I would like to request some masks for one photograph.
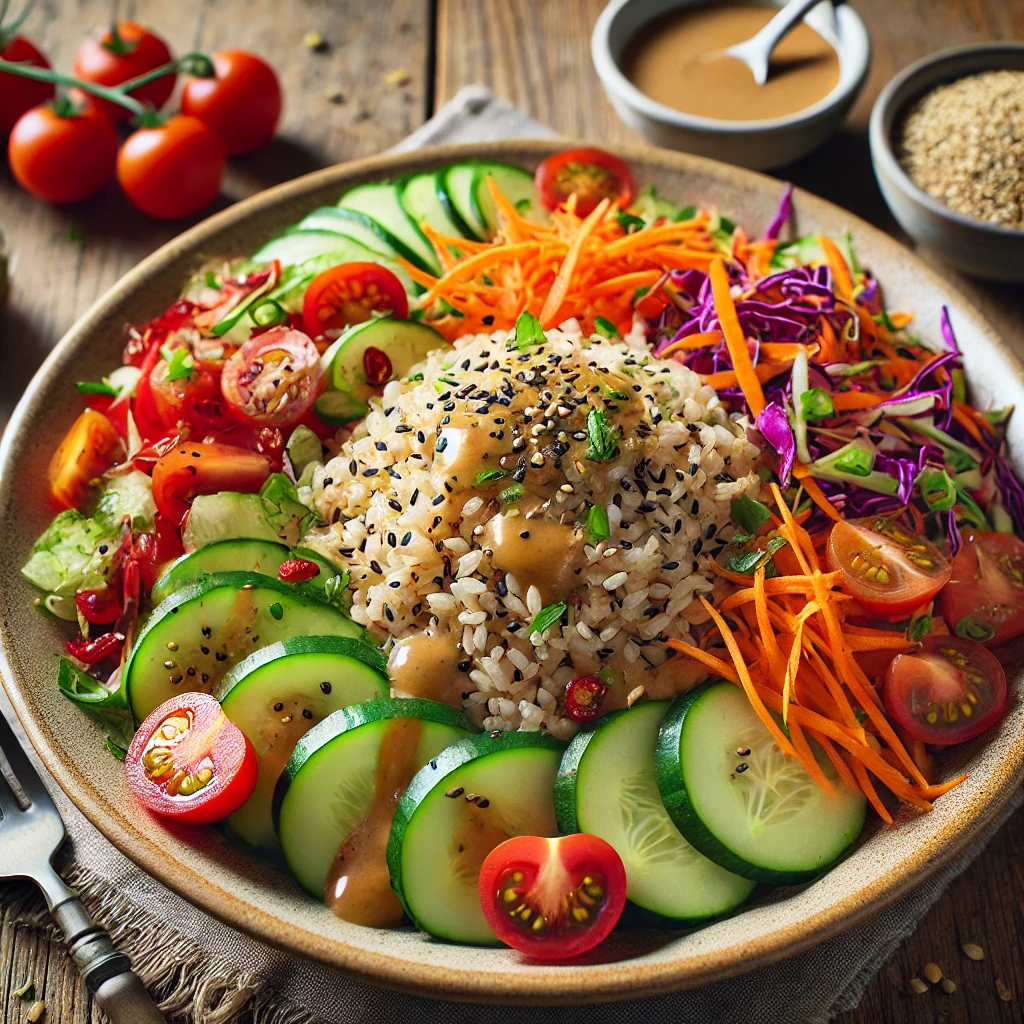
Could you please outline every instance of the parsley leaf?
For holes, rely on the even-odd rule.
[[[592,406],[587,419],[587,431],[589,439],[587,458],[594,461],[603,461],[615,457],[618,453],[618,443],[619,431],[615,428],[611,428],[603,411]]]
[[[535,632],[543,633],[557,623],[566,611],[568,606],[566,602],[560,602],[543,607],[533,619],[528,629],[531,635]]]
[[[628,234],[630,234],[642,229],[646,223],[643,218],[635,216],[624,211],[620,211],[617,215],[617,220],[621,228]]]
[[[538,319],[529,312],[524,310],[517,318],[513,334],[513,340],[515,347],[521,350],[534,346],[544,344],[545,340],[543,329]]]

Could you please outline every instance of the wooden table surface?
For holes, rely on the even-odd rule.
[[[245,47],[272,60],[286,90],[286,113],[279,137],[261,153],[231,162],[223,204],[316,168],[381,151],[403,138],[466,83],[479,82],[564,133],[609,143],[636,140],[606,102],[589,60],[589,35],[604,0],[404,0],[370,3],[360,0],[114,0],[42,0],[24,29],[62,70],[70,68],[77,43],[86,31],[117,13],[154,26],[177,50]],[[945,894],[870,985],[859,1008],[840,1017],[841,1024],[1010,1024],[1024,1020],[1024,817],[1021,811]],[[0,347],[5,365],[0,384],[0,423],[6,420],[21,390],[49,349],[80,314],[124,272],[187,225],[154,223],[135,213],[113,188],[89,204],[54,210],[16,189],[5,166],[0,173],[0,223],[13,258],[9,306],[0,321]],[[872,177],[866,135],[870,106],[882,86],[896,71],[925,54],[950,45],[1024,37],[1024,0],[855,0],[874,37],[874,63],[868,86],[842,132],[812,157],[776,173],[899,235]],[[62,950],[17,927],[5,916],[0,919],[0,1011],[5,1022],[21,1022],[27,1008],[11,995],[24,977],[33,977],[47,999],[47,1024],[82,1024],[99,1019]],[[1024,357],[1024,288],[974,285],[944,270],[982,308],[1012,347]],[[955,993],[912,994],[907,981],[934,960],[958,986]],[[313,54],[301,42],[310,29],[320,32],[329,46]],[[959,948],[968,941],[985,948],[984,962],[968,961]],[[388,85],[384,75],[402,69],[405,84]]]

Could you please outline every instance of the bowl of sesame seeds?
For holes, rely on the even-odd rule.
[[[871,115],[870,142],[875,173],[885,200],[899,223],[918,243],[937,251],[948,263],[973,276],[991,280],[1024,281],[1024,43],[999,43],[950,49],[915,63],[896,76],[880,94]]]

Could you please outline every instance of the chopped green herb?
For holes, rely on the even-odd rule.
[[[919,484],[922,497],[929,509],[933,511],[947,511],[953,508],[957,502],[957,492],[955,483],[944,469],[927,469],[920,475]]]
[[[597,673],[597,678],[599,679],[607,685],[612,686],[616,681],[616,675],[614,670],[609,667],[605,667]]]
[[[558,622],[567,609],[567,602],[558,602],[542,608],[534,618],[529,627],[529,634],[537,632],[543,633]]]
[[[908,640],[919,643],[926,634],[932,631],[931,617],[927,615],[912,618],[907,628],[906,633]]]
[[[673,222],[681,222],[693,219],[696,215],[698,211],[698,207],[691,205],[679,210],[673,218]]]
[[[610,526],[607,512],[604,506],[598,504],[591,507],[587,514],[585,531],[592,544],[610,538]]]
[[[613,322],[602,316],[598,316],[595,320],[595,328],[598,333],[607,338],[612,339],[616,339],[620,337],[619,331]]]
[[[747,534],[755,536],[765,522],[771,518],[771,511],[761,502],[745,496],[740,496],[731,500],[730,505],[731,520]]]
[[[422,372],[418,373],[409,375],[406,379],[410,382],[416,382],[424,380],[424,374]]]
[[[522,484],[514,483],[501,491],[498,495],[498,499],[503,505],[514,504],[521,500],[525,493],[525,489]]]
[[[538,319],[529,312],[524,310],[517,318],[512,339],[515,347],[521,350],[537,345],[542,345],[545,341],[543,329]]]
[[[835,413],[834,405],[828,393],[820,388],[812,388],[802,393],[800,397],[802,415],[807,422],[815,422],[832,417]]]
[[[987,622],[974,616],[967,616],[959,621],[954,628],[955,635],[981,643],[988,641],[995,635],[995,629]]]
[[[475,477],[475,485],[479,486],[499,480],[509,475],[509,471],[499,468],[483,470]]]
[[[836,459],[834,465],[836,470],[855,476],[867,477],[871,473],[874,463],[874,453],[863,448],[851,445],[843,455]]]
[[[777,536],[769,537],[765,549],[758,549],[734,555],[728,558],[726,565],[730,571],[743,575],[752,575],[763,566],[768,567],[773,554],[785,546],[787,542],[784,538]]]
[[[115,396],[120,392],[105,379],[98,382],[80,381],[76,383],[76,387],[81,393],[89,395],[100,395]]]
[[[617,215],[617,220],[619,224],[626,233],[630,234],[642,229],[646,223],[644,219],[625,212],[621,210]]]
[[[283,617],[283,606],[279,603],[275,602],[269,606],[270,613],[275,620],[281,620]]]
[[[618,452],[618,430],[610,427],[602,410],[592,407],[587,417],[587,431],[589,439],[587,458],[594,461],[603,461],[613,458]]]
[[[204,280],[205,286],[211,288],[220,290],[221,286],[218,281],[217,276],[213,271],[207,271]]]
[[[194,358],[187,347],[183,346],[173,350],[167,362],[167,380],[172,382],[190,377],[195,364]]]

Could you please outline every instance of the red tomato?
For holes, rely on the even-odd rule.
[[[538,166],[535,176],[535,185],[542,203],[550,211],[564,204],[571,195],[576,194],[576,214],[586,217],[603,199],[608,198],[620,206],[626,206],[632,197],[634,188],[631,174],[625,162],[611,154],[597,148],[578,148],[564,151],[550,156]]]
[[[235,422],[226,407],[220,388],[219,376],[213,372],[195,369],[187,376],[171,380],[167,362],[161,359],[154,367],[149,379],[149,387],[157,415],[166,428],[172,428],[184,423],[201,433],[226,429]]]
[[[172,523],[180,527],[188,513],[191,502],[197,495],[228,491],[257,492],[270,474],[271,468],[269,460],[263,456],[243,449],[214,443],[210,444],[181,444],[160,459],[154,467],[152,476],[154,500],[159,511]]]
[[[209,694],[189,692],[177,695],[154,710],[142,724],[133,739],[126,757],[127,781],[134,795],[150,811],[188,824],[206,824],[222,820],[239,809],[252,793],[257,780],[257,758],[251,743],[238,727],[226,718],[217,700]]]
[[[213,130],[199,119],[176,114],[160,126],[139,129],[127,138],[117,156],[118,180],[129,199],[138,209],[154,218],[172,220],[191,216],[213,202],[219,195],[225,163],[223,147]]]
[[[55,96],[55,86],[51,83],[43,82],[3,72],[0,76],[0,135],[8,135],[20,117],[30,109],[45,103]],[[19,35],[10,40],[0,54],[0,58],[13,62],[27,63],[44,68],[51,68],[49,62],[43,53],[31,42]]]
[[[910,533],[892,521],[881,517],[842,521],[833,526],[829,538],[827,555],[830,569],[844,573],[842,587],[870,612],[892,619],[899,618],[929,602],[949,580],[953,568],[944,555],[926,539]]]
[[[311,407],[321,388],[322,370],[318,349],[305,333],[287,327],[275,327],[250,338],[226,363],[220,380],[224,397],[237,416],[246,421],[265,425],[286,426],[298,422]]]
[[[313,279],[305,291],[302,315],[306,331],[312,337],[319,337],[329,330],[341,330],[346,326],[370,320],[374,313],[387,313],[397,319],[407,318],[409,310],[406,292],[397,276],[384,267],[372,262],[352,262],[330,268]]]
[[[993,646],[1001,645],[1024,633],[1024,541],[1010,534],[995,532],[974,532],[967,535],[960,551],[954,559],[951,578],[940,595],[939,606],[949,629],[957,634]]]
[[[953,636],[925,636],[921,652],[896,655],[887,671],[884,693],[885,707],[889,714],[912,738],[934,745],[951,745],[972,739],[994,724],[1002,715],[1007,701],[1007,685],[1003,668],[992,653],[973,641]]]
[[[32,194],[53,203],[74,203],[95,195],[112,179],[117,155],[117,136],[111,124],[101,116],[87,109],[64,117],[48,105],[33,107],[17,121],[9,137],[8,152],[11,169],[19,184]]]
[[[515,837],[500,844],[484,859],[479,878],[479,894],[486,921],[501,941],[534,959],[551,961],[571,958],[593,949],[609,935],[619,921],[626,901],[626,876],[622,862],[615,850],[604,840],[590,834],[575,834],[559,838]]]
[[[211,55],[215,71],[214,77],[188,77],[181,98],[181,113],[201,119],[215,131],[228,155],[248,153],[265,144],[273,135],[280,116],[282,103],[280,86],[274,70],[258,57],[240,50],[217,51]]]
[[[73,71],[78,78],[104,86],[118,86],[172,61],[171,51],[163,40],[142,26],[126,20],[106,30],[98,30],[83,41],[78,50]],[[166,103],[174,89],[176,75],[171,72],[131,91],[128,95],[159,110]],[[92,102],[96,109],[113,122],[128,120],[132,116],[129,109],[94,96]]]
[[[76,420],[52,457],[48,471],[51,493],[56,503],[62,508],[81,508],[89,495],[95,480],[114,464],[115,458],[122,450],[122,440],[112,423],[101,413],[88,408]]]

